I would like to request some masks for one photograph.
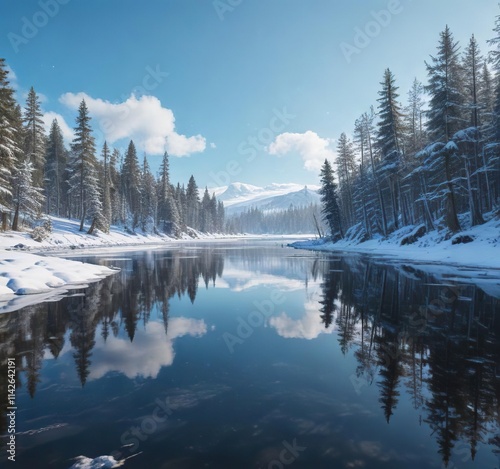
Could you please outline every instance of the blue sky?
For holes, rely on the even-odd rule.
[[[24,105],[24,95],[31,85],[42,97],[47,123],[57,116],[69,140],[80,100],[87,99],[99,148],[105,137],[112,146],[124,150],[132,137],[142,155],[145,151],[153,168],[157,168],[166,144],[171,156],[172,181],[186,182],[193,173],[199,185],[213,187],[239,181],[257,185],[289,182],[318,184],[318,166],[325,157],[334,158],[336,141],[341,132],[352,133],[354,120],[376,103],[383,73],[388,66],[394,72],[403,102],[414,77],[426,82],[425,60],[435,53],[440,31],[448,24],[463,47],[474,33],[485,53],[487,49],[486,40],[491,38],[496,14],[500,14],[497,2],[490,0],[374,0],[367,2],[348,0],[129,0],[0,0],[0,54],[14,71],[18,97]],[[350,47],[356,47],[355,36],[359,30],[370,33],[355,54]]]

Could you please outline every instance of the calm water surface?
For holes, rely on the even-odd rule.
[[[426,273],[413,264],[390,263],[367,257],[320,254],[289,249],[271,241],[189,244],[170,250],[154,250],[87,257],[92,262],[120,267],[122,271],[56,302],[45,303],[0,315],[0,402],[1,406],[0,433],[6,435],[6,361],[15,356],[17,369],[16,464],[5,461],[5,436],[2,440],[0,464],[20,468],[69,468],[75,456],[115,455],[118,460],[137,455],[125,462],[125,468],[442,468],[498,468],[500,451],[499,412],[500,386],[500,280],[491,271],[483,273],[484,281],[466,282],[467,272],[437,268],[435,274]]]

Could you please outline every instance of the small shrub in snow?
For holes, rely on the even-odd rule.
[[[452,240],[452,245],[463,244],[465,244],[470,243],[474,241],[474,238],[468,235],[461,235],[454,237]]]
[[[363,227],[361,223],[358,223],[348,229],[345,235],[344,240],[352,243],[353,244],[359,244],[368,240],[369,236]]]
[[[400,245],[402,246],[412,244],[416,243],[415,242],[426,234],[427,230],[425,225],[421,225],[416,228],[408,235],[402,238]]]
[[[42,221],[42,223],[34,228],[31,234],[31,236],[35,241],[40,242],[44,240],[50,236],[52,232],[52,223],[50,218],[47,218]]]

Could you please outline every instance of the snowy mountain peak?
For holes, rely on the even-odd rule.
[[[220,194],[219,199],[223,201],[227,201],[233,199],[237,199],[242,197],[251,195],[256,194],[262,191],[262,188],[260,187],[238,182],[234,182],[236,183],[232,183]]]

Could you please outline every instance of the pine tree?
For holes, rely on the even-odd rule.
[[[209,233],[213,231],[213,219],[212,202],[207,188],[206,186],[204,193],[201,203],[200,216],[200,230],[203,232]]]
[[[355,219],[354,214],[354,201],[352,192],[353,186],[352,181],[355,175],[356,169],[355,156],[352,141],[348,139],[346,134],[342,133],[339,138],[337,149],[337,174],[339,181],[339,195],[341,211],[343,215],[344,224],[348,226],[352,225]]]
[[[158,189],[158,218],[159,224],[163,225],[164,229],[170,221],[168,212],[172,210],[169,210],[170,185],[169,164],[169,156],[167,151],[165,151],[163,157],[159,172]]]
[[[337,196],[337,186],[334,179],[334,171],[326,158],[320,173],[321,185],[319,192],[321,196],[321,201],[323,206],[322,210],[323,218],[328,225],[333,239],[340,237],[343,238],[343,234],[340,211]]]
[[[186,192],[183,184],[182,186],[178,183],[175,190],[175,198],[179,213],[180,222],[180,228],[181,232],[185,232],[187,227],[186,221],[187,211],[187,205]]]
[[[389,69],[385,69],[384,80],[381,84],[383,89],[379,92],[379,101],[378,113],[379,117],[377,137],[377,147],[381,156],[381,161],[379,169],[378,169],[382,179],[385,180],[389,189],[393,220],[393,224],[396,230],[399,226],[400,203],[399,199],[400,191],[400,174],[402,163],[402,142],[404,131],[402,110],[398,100],[398,88],[395,84],[395,77]]]
[[[19,219],[21,211],[32,220],[38,218],[43,204],[43,195],[42,190],[33,184],[33,177],[34,171],[32,162],[27,158],[19,160],[14,172],[14,187],[13,202],[15,212],[12,225],[12,230],[19,231]]]
[[[122,183],[126,205],[127,205],[133,230],[135,230],[139,224],[141,204],[141,196],[140,192],[141,186],[141,179],[142,177],[135,146],[133,141],[130,141],[125,157],[122,172]]]
[[[430,96],[427,126],[431,142],[435,145],[427,151],[431,159],[427,161],[428,170],[438,173],[442,173],[441,178],[444,184],[445,208],[445,222],[448,229],[452,232],[456,232],[460,230],[457,213],[457,207],[454,184],[453,163],[457,156],[455,147],[449,144],[450,140],[462,127],[464,121],[463,116],[462,69],[460,64],[458,43],[454,41],[451,31],[448,27],[440,34],[440,40],[436,57],[431,57],[431,64],[426,63],[429,80],[426,90]],[[438,166],[442,162],[443,170]]]
[[[482,110],[479,101],[479,82],[480,72],[483,62],[476,39],[472,36],[465,54],[463,64],[463,68],[466,99],[465,106],[470,112],[469,122],[467,131],[467,141],[464,146],[466,151],[463,156],[467,183],[467,188],[472,226],[484,223],[481,212],[482,210],[481,204],[483,197],[483,189],[480,179],[479,171],[480,165],[480,141],[482,138],[480,134],[480,114]],[[467,155],[469,148],[471,154]]]
[[[108,220],[105,219],[103,215],[102,198],[99,188],[99,181],[95,170],[86,176],[86,193],[88,210],[87,211],[87,220],[91,223],[87,234],[93,234],[94,230],[97,228],[105,232],[109,231],[109,227]]]
[[[95,217],[98,216],[100,204],[96,173],[97,162],[95,154],[95,145],[90,124],[90,118],[86,104],[83,99],[79,107],[79,112],[76,120],[75,135],[72,145],[72,152],[70,164],[70,168],[69,191],[73,196],[77,203],[76,212],[80,219],[80,231],[83,231],[84,225],[88,215],[92,215],[91,226],[93,231],[97,221]]]
[[[407,153],[414,154],[423,148],[425,136],[423,121],[424,113],[424,86],[416,77],[408,94],[408,105],[405,112],[406,124],[405,126],[408,132],[407,147]]]
[[[66,193],[68,189],[65,175],[67,163],[67,151],[65,147],[61,130],[57,120],[55,118],[52,122],[47,142],[45,176],[45,191],[47,202],[47,209],[48,213],[53,213],[58,216],[61,215],[62,208],[66,205]]]
[[[380,228],[384,236],[387,236],[388,232],[388,226],[386,208],[382,190],[382,185],[380,176],[377,170],[376,160],[373,141],[374,125],[375,113],[372,106],[369,113],[364,113],[361,119],[364,130],[364,134],[366,141],[370,161],[371,171],[378,199],[378,210],[374,209],[367,215],[371,218],[377,221],[380,220],[381,225]]]
[[[174,188],[170,184],[167,195],[166,202],[165,230],[167,234],[177,237],[180,235],[180,220],[179,209],[174,194]]]
[[[12,190],[11,179],[15,163],[16,155],[20,150],[20,146],[19,142],[21,137],[15,127],[15,123],[16,103],[14,97],[14,91],[9,82],[8,77],[8,71],[5,63],[5,59],[0,58],[0,203],[1,227],[4,231],[7,227],[7,218],[11,201]]]
[[[142,175],[141,206],[141,228],[145,231],[154,229],[156,220],[157,204],[157,197],[156,182],[154,176],[151,171],[148,163],[146,155],[144,155]]]
[[[103,170],[102,193],[102,207],[103,227],[105,232],[109,232],[109,228],[112,220],[111,193],[110,171],[109,167],[110,155],[109,148],[105,140],[102,150],[101,154],[103,161]]]
[[[226,231],[225,228],[225,210],[223,202],[219,200],[217,203],[217,216],[216,214],[217,222],[217,230],[219,233],[223,233]]]
[[[497,15],[495,21],[495,28],[494,26],[495,37],[487,42],[492,48],[489,58],[495,72],[495,76],[493,85],[494,91],[494,101],[492,114],[488,136],[488,148],[486,157],[488,169],[492,171],[491,197],[495,200],[500,200],[500,159],[499,155],[500,135],[500,15]]]
[[[188,226],[195,229],[199,229],[199,204],[200,206],[198,187],[192,174],[188,183],[186,191],[186,222]]]
[[[44,130],[43,115],[40,105],[39,99],[33,87],[31,87],[27,97],[23,120],[24,124],[24,133],[25,137],[24,144],[24,148],[25,156],[31,161],[33,168],[33,183],[36,187],[41,188],[45,186],[44,182],[46,151],[46,138]]]
[[[116,149],[114,149],[110,156],[109,173],[110,194],[111,202],[111,211],[112,217],[111,222],[112,224],[120,222],[124,223],[125,220],[125,216],[122,209],[123,206],[122,201],[123,195],[120,189],[121,187],[121,175],[117,167],[118,163],[121,159],[120,152]]]

